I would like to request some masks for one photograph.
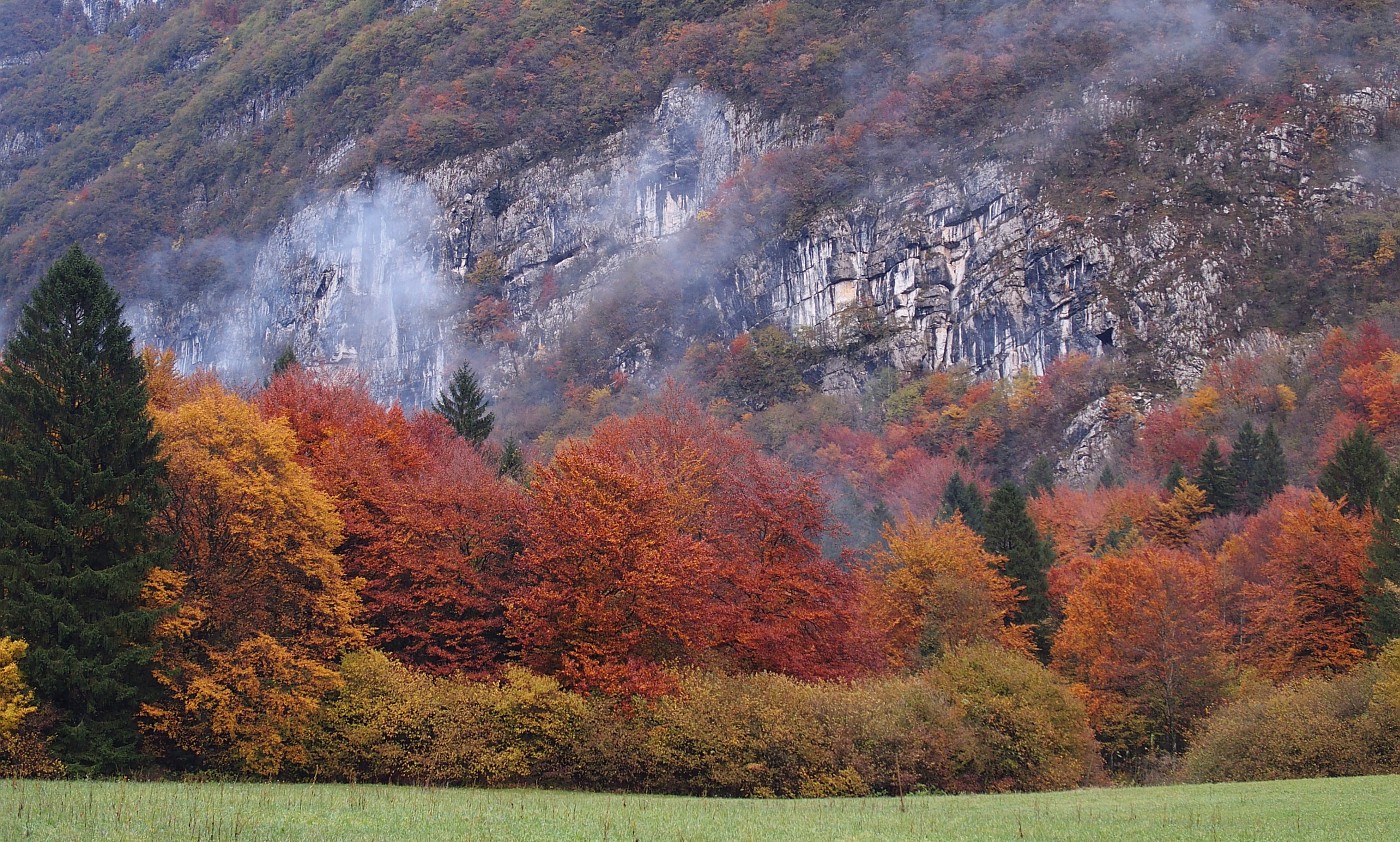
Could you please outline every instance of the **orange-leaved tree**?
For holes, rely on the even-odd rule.
[[[659,693],[671,686],[667,668],[698,664],[743,671],[771,670],[809,678],[838,677],[861,671],[873,655],[853,652],[856,594],[853,580],[822,557],[817,541],[824,528],[824,505],[813,483],[762,454],[745,437],[725,430],[691,403],[669,392],[657,408],[625,420],[609,419],[589,439],[564,444],[533,485],[521,565],[528,580],[509,606],[509,633],[520,643],[522,660],[533,669],[558,675],[571,686],[617,692]]]
[[[1066,600],[1063,621],[1053,644],[1054,663],[1062,673],[1083,685],[1093,725],[1111,756],[1121,758],[1156,749],[1180,751],[1189,724],[1219,698],[1227,677],[1222,649],[1225,632],[1214,601],[1214,579],[1211,571],[1197,556],[1181,551],[1143,546],[1103,557]]]
[[[386,407],[374,401],[360,380],[324,381],[295,365],[273,380],[257,399],[264,416],[286,418],[299,439],[299,458],[332,497],[344,522],[345,539],[340,548],[347,572],[360,580],[366,622],[374,629],[370,644],[405,663],[438,675],[459,672],[477,675],[495,673],[505,661],[504,605],[515,583],[515,555],[524,500],[519,487],[497,477],[494,464],[459,436],[435,413],[423,413],[409,421],[398,406]]]
[[[1321,671],[1341,672],[1352,668],[1366,656],[1367,647],[1364,569],[1369,565],[1370,524],[1364,519],[1347,515],[1340,506],[1317,491],[1300,500],[1297,495],[1287,496],[1278,508],[1278,531],[1265,545],[1264,582],[1244,585],[1251,609],[1247,619],[1241,658],[1260,667],[1270,678],[1287,679]]]
[[[913,667],[958,645],[993,641],[1026,654],[1032,649],[1028,626],[1009,623],[1020,602],[1019,588],[1000,571],[1005,559],[986,551],[981,538],[956,516],[952,520],[932,525],[907,515],[897,526],[885,526],[884,535],[885,547],[874,555],[871,568],[877,584],[870,591],[875,604],[870,613],[889,642],[889,657],[893,663]]]
[[[144,728],[167,743],[175,762],[183,751],[199,757],[206,766],[263,775],[276,775],[284,764],[304,761],[302,741],[321,702],[340,682],[334,664],[344,652],[364,645],[364,636],[354,622],[360,603],[333,550],[340,540],[340,521],[328,497],[316,488],[309,473],[293,461],[296,440],[283,422],[262,420],[251,403],[212,387],[196,398],[155,416],[169,470],[172,502],[164,522],[175,544],[170,568],[153,570],[144,593],[149,603],[170,611],[158,628],[157,676],[166,698],[144,706]]]

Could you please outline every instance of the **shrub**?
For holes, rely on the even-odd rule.
[[[1369,774],[1376,770],[1368,751],[1368,723],[1357,722],[1366,709],[1374,674],[1364,669],[1336,679],[1307,679],[1236,701],[1202,722],[1185,757],[1185,776],[1192,781],[1240,781]]]
[[[1086,782],[1097,770],[1097,746],[1090,731],[1085,707],[1054,674],[1032,659],[988,644],[979,644],[958,649],[941,659],[930,680],[956,700],[963,724],[971,736],[957,760],[957,788],[964,791],[1052,790],[1069,788]]]

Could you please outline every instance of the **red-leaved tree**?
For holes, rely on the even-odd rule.
[[[823,501],[813,483],[759,452],[744,436],[726,430],[692,403],[669,393],[657,408],[625,420],[609,419],[587,440],[565,443],[535,481],[521,564],[528,581],[509,606],[510,632],[530,668],[557,675],[573,687],[628,693],[656,693],[669,689],[669,669],[694,664],[739,671],[778,671],[810,679],[850,676],[878,659],[877,646],[856,643],[863,625],[856,620],[856,586],[852,578],[822,557],[818,541],[825,528]]]
[[[258,400],[265,415],[286,418],[300,439],[299,456],[334,499],[345,525],[345,539],[340,548],[348,574],[359,578],[372,645],[403,662],[431,673],[490,674],[503,664],[508,648],[504,633],[504,605],[515,582],[515,552],[525,500],[518,486],[498,478],[495,465],[452,431],[440,416],[426,412],[408,421],[397,406],[387,408],[375,402],[358,381],[324,382],[296,366],[274,379]]]

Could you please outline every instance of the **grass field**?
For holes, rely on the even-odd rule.
[[[1076,840],[1366,840],[1400,838],[1400,776],[1379,777],[1242,784],[1087,790],[1035,795],[909,797],[903,804],[892,798],[768,801],[610,795],[524,790],[460,790],[378,786],[0,781],[0,840],[200,840],[206,842],[279,840],[493,840],[780,840],[980,840],[995,839]]]

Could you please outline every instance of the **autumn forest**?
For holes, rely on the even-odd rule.
[[[308,370],[289,357],[257,388],[225,385],[211,372],[183,373],[173,353],[136,348],[99,266],[75,248],[53,266],[25,308],[0,369],[0,762],[8,774],[207,774],[262,778],[556,786],[727,795],[834,795],[1058,789],[1111,780],[1240,780],[1400,771],[1400,476],[1386,456],[1400,443],[1400,319],[1385,310],[1352,327],[1243,346],[1212,364],[1196,389],[1175,399],[1144,399],[1114,356],[1061,358],[1043,375],[977,382],[958,369],[889,379],[881,395],[847,400],[813,392],[792,376],[802,343],[774,329],[691,350],[685,366],[654,391],[617,377],[609,387],[570,391],[546,430],[521,443],[501,436],[473,374],[465,369],[432,411],[377,404],[358,379]],[[1098,401],[1124,445],[1097,475],[1069,483],[1041,445],[1078,408]]]

